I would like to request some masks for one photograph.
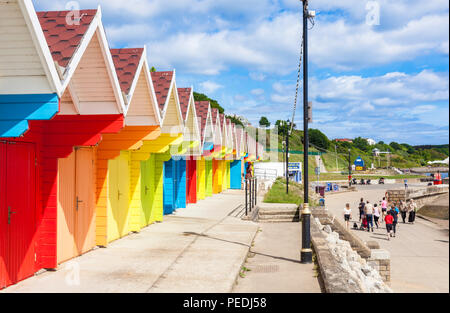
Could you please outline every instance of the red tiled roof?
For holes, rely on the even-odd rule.
[[[164,72],[152,72],[151,74],[157,99],[161,112],[163,110],[166,102],[174,74],[174,72],[170,71],[166,71]]]
[[[75,52],[79,46],[83,37],[87,31],[97,12],[97,10],[80,10],[80,14],[81,18],[78,25],[69,25],[66,21],[66,16],[72,11],[51,11],[37,12],[38,17],[53,58],[60,66],[67,67]]]
[[[206,125],[208,113],[210,105],[210,101],[196,101],[195,104],[196,109],[197,117],[200,123],[199,128],[200,128],[202,143],[204,139],[204,133]]]
[[[127,94],[129,94],[131,86],[135,77],[137,70],[139,64],[144,50],[143,48],[134,48],[132,49],[111,49],[111,52],[115,67],[118,77],[121,88],[121,90]]]
[[[218,109],[216,108],[211,108],[212,112],[212,115],[213,123],[216,124],[218,112]]]
[[[184,120],[186,120],[189,103],[191,92],[191,88],[178,88],[178,95],[180,103],[180,106],[182,114]]]

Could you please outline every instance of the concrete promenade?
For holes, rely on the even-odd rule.
[[[403,224],[400,216],[396,238],[388,241],[384,224],[378,229],[374,228],[374,233],[365,231],[351,230],[365,241],[377,241],[382,249],[388,250],[391,255],[391,286],[394,292],[449,292],[449,235],[448,230],[428,221],[418,218],[414,224]],[[358,186],[358,191],[338,194],[331,194],[326,196],[326,206],[330,213],[335,214],[336,218],[343,219],[343,211],[346,203],[350,203],[352,211],[352,226],[354,221],[359,224],[358,204],[361,197],[375,203],[382,199],[387,189],[402,188],[402,185],[395,186],[387,184],[385,188],[380,185],[376,186]]]
[[[256,237],[248,259],[244,266],[251,270],[245,273],[245,277],[239,278],[233,292],[242,293],[320,293],[321,289],[314,268],[314,264],[300,264],[301,235],[301,223],[288,222],[286,223],[260,223],[260,230]]]
[[[201,293],[206,292],[219,293],[231,291],[257,231],[257,224],[231,216],[234,210],[244,201],[243,194],[229,193],[225,192],[202,201],[185,209],[180,209],[173,215],[165,217],[164,222],[151,225],[141,231],[111,243],[106,249],[97,249],[61,265],[57,272],[46,272],[28,279],[0,292],[21,293],[25,292],[50,293],[120,293],[177,292]]]

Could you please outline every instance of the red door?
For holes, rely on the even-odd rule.
[[[33,144],[9,142],[5,144],[1,144],[0,153],[0,194],[2,194],[0,201],[0,216],[1,220],[0,225],[1,260],[0,265],[0,287],[4,287],[22,280],[34,274],[35,270],[35,242],[34,238],[36,230],[36,198],[36,181],[35,148]]]
[[[6,152],[7,144],[0,141],[0,289],[4,288],[9,282],[8,272],[6,267],[7,261],[8,238],[7,227],[7,219],[6,196],[6,158]]]
[[[188,203],[192,203],[193,204],[197,203],[197,170],[196,161],[192,156],[187,162],[188,166],[187,176],[188,175],[187,181],[188,187],[187,186],[188,194]]]

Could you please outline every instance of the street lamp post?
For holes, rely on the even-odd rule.
[[[309,194],[308,196],[309,188],[308,172],[309,140],[308,126],[309,118],[308,89],[308,20],[309,16],[308,5],[308,0],[303,0],[303,76],[303,93],[304,97],[303,102],[304,136],[304,169],[303,167],[304,175],[304,202],[302,212],[302,240],[301,259],[301,263],[312,263],[312,255],[310,231],[310,224],[311,212],[309,206]]]
[[[289,194],[289,146],[290,126],[289,121],[287,121],[286,138],[286,194]]]
[[[351,185],[352,174],[351,169],[351,149],[348,149],[348,165],[349,177],[348,175],[349,179],[349,188]]]

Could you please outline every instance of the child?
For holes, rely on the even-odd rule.
[[[368,224],[366,216],[364,214],[362,221],[362,222],[360,229],[362,230],[366,230],[364,229],[368,228]]]
[[[385,217],[385,221],[387,233],[388,240],[390,240],[390,237],[392,237],[393,225],[394,218],[391,214],[387,214]]]
[[[351,212],[350,205],[351,204],[347,203],[345,208],[344,209],[344,219],[346,223],[346,228],[349,229],[349,225],[351,217]]]

